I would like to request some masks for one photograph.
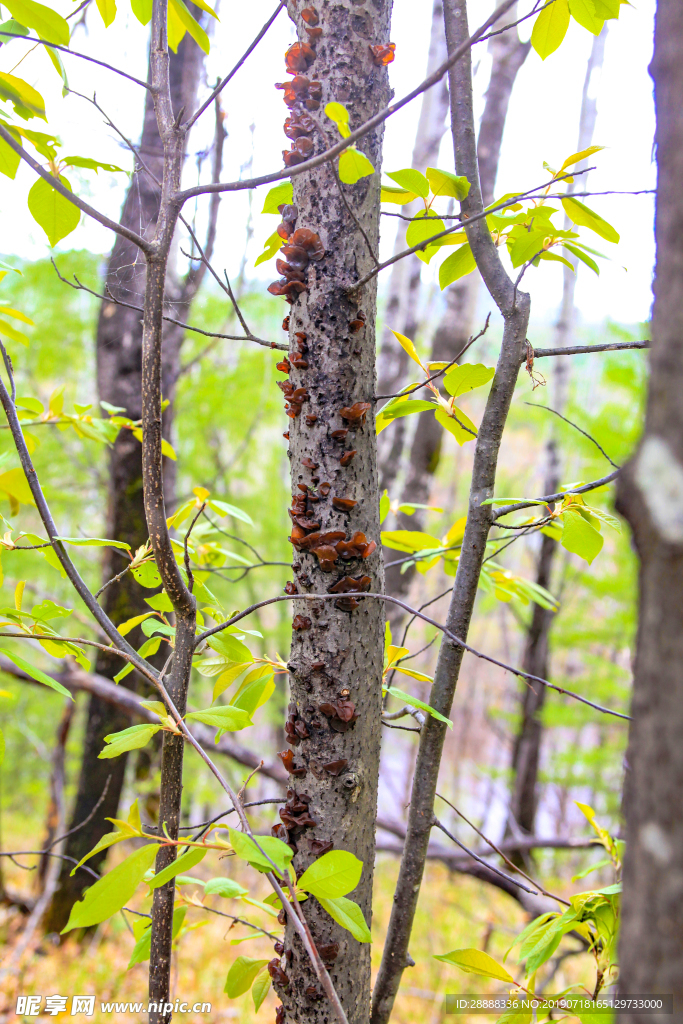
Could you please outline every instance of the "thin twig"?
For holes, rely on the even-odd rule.
[[[614,472],[598,480],[551,495],[547,495],[530,501],[521,501],[517,503],[501,507],[493,513],[493,519],[495,520],[512,512],[521,510],[532,507],[540,503],[544,504],[548,504],[560,501],[568,495],[575,494],[583,494],[606,485],[613,481],[618,475],[620,471],[616,469]]]
[[[150,84],[135,77],[107,63],[85,54],[75,51],[66,46],[40,39],[36,39],[28,35],[22,35],[12,32],[12,39],[21,39],[35,44],[36,46],[43,45],[50,49],[59,51],[95,64],[113,72],[123,77],[148,90],[152,89]]]
[[[535,403],[524,402],[528,406],[543,409],[552,413],[581,433],[593,443],[607,460],[618,471],[621,467],[612,460],[595,438],[572,421],[556,410],[548,406]]]

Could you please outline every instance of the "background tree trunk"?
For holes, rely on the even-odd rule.
[[[293,502],[298,497],[322,532],[339,531],[340,535],[364,534],[367,542],[379,541],[376,446],[374,421],[376,278],[356,294],[348,289],[373,266],[367,244],[347,208],[348,202],[376,252],[379,229],[379,177],[383,128],[367,134],[360,147],[377,171],[352,186],[337,183],[334,166],[326,165],[294,178],[294,203],[298,211],[296,227],[319,234],[325,256],[307,265],[307,287],[290,308],[290,359],[303,349],[305,366],[292,366],[291,384],[306,391],[300,415],[290,406],[289,432]],[[360,602],[341,594],[338,601],[293,603],[294,629],[289,663],[291,696],[288,725],[296,767],[306,767],[306,778],[293,778],[288,808],[280,812],[297,851],[293,863],[300,872],[329,844],[352,852],[364,863],[362,881],[349,897],[358,902],[370,922],[379,759],[384,608],[380,601]],[[322,83],[321,113],[315,116],[322,131],[313,136],[317,152],[334,138],[322,111],[329,101],[342,102],[350,112],[352,128],[380,110],[389,98],[387,71],[374,63],[370,47],[388,42],[391,2],[377,0],[369,11],[350,0],[322,0],[316,5],[321,31],[308,77]],[[338,952],[331,965],[331,976],[351,1024],[367,1022],[370,996],[370,947],[351,938],[311,897],[302,907],[318,947],[338,943]],[[281,964],[290,981],[286,988],[276,983],[287,1021],[328,1022],[331,1013],[327,1000],[316,1000],[319,990],[312,966],[289,922]],[[380,546],[367,558],[337,556],[324,573],[318,558],[305,548],[294,553],[295,584],[300,593],[325,592],[355,577],[365,590],[382,591],[383,578]],[[289,6],[301,39],[307,40],[303,19]],[[357,403],[368,403],[366,412],[357,419],[351,409]],[[339,461],[346,450],[357,453],[345,466]],[[339,499],[351,499],[353,507],[344,512]],[[342,720],[354,708],[355,721]],[[357,321],[361,309],[366,317],[364,326]],[[339,706],[343,717],[335,717],[334,705]],[[292,815],[309,824],[292,823]]]
[[[522,43],[515,28],[492,38],[489,43],[492,59],[491,74],[479,130],[477,151],[483,200],[485,207],[493,202],[501,146],[510,98],[515,79],[530,49],[530,43]],[[433,336],[430,361],[451,361],[464,346],[472,332],[481,275],[476,271],[446,289],[444,314]],[[439,464],[443,430],[431,412],[417,415],[401,502],[428,504],[435,474]],[[394,565],[386,569],[387,593],[400,598],[407,595],[416,571],[414,565],[401,574],[402,565]],[[411,517],[399,512],[396,517],[396,529],[424,530],[425,512],[418,508]],[[406,614],[395,605],[387,605],[387,615],[395,633]],[[517,9],[515,4],[500,21],[500,28],[517,20]],[[385,564],[398,560],[396,552],[386,549]],[[399,419],[384,433],[389,434],[405,424],[407,420]],[[404,372],[399,387],[406,382]]]
[[[538,779],[543,728],[541,718],[547,687],[526,685],[521,688],[521,715],[512,753],[512,783],[509,830],[512,835],[533,835],[539,796]],[[549,678],[549,639],[555,613],[534,603],[531,621],[527,633],[523,664],[524,671],[543,678]],[[577,153],[592,145],[597,115],[597,99],[591,87],[594,71],[602,68],[608,21],[601,33],[594,38],[584,80],[578,134]],[[572,344],[576,315],[574,296],[579,263],[573,256],[567,255],[575,270],[563,266],[563,291],[561,307],[554,333],[553,348]],[[547,473],[544,494],[558,493],[561,470],[558,431],[551,425],[550,436],[546,446]],[[569,358],[557,358],[552,368],[552,407],[563,413],[567,401],[570,367]],[[536,583],[551,590],[552,571],[558,542],[543,534],[537,562]],[[532,859],[533,853],[513,853],[511,859],[522,865]],[[588,176],[584,174],[576,180],[581,183],[578,191],[585,191]],[[582,161],[576,165],[577,171],[585,167],[589,161]],[[576,190],[576,181],[568,186],[568,193]],[[572,226],[565,217],[565,229]]]
[[[617,506],[629,521],[640,560],[639,615],[624,804],[626,823],[623,911],[620,950],[620,990],[626,993],[653,992],[673,995],[675,1017],[683,1004],[683,819],[680,811],[683,782],[683,453],[683,167],[683,7],[675,0],[658,0],[652,68],[655,89],[658,180],[656,204],[656,266],[650,364],[651,371],[644,437],[620,479]],[[633,1012],[623,1016],[624,1024],[644,1024],[646,1016]]]
[[[109,776],[110,780],[103,803],[91,821],[68,839],[65,854],[79,860],[112,828],[105,818],[117,816],[128,755],[101,761],[98,756],[104,745],[104,736],[126,728],[131,722],[119,709],[95,696],[90,697],[77,794],[69,829],[86,819],[103,793]],[[141,367],[142,333],[141,313],[105,300],[100,307],[96,343],[99,400],[125,409],[125,414],[136,420],[141,418]],[[122,430],[114,443],[110,456],[106,537],[128,543],[133,552],[147,540],[148,534],[143,504],[142,446],[129,430]],[[141,306],[145,285],[145,261],[134,245],[118,235],[107,266],[106,289],[117,299]],[[203,65],[203,53],[188,34],[170,59],[170,77],[174,109],[189,112],[195,100]],[[133,177],[121,213],[121,223],[140,231],[148,238],[154,235],[159,203],[159,189],[141,167]],[[60,932],[68,918],[72,905],[92,882],[92,876],[80,871],[70,878],[72,864],[64,860],[58,886],[44,920],[47,931]],[[116,625],[150,609],[143,599],[148,595],[128,572],[120,581],[111,585],[103,594],[103,607]],[[150,95],[148,91],[139,151],[144,164],[160,181],[163,170],[163,148]],[[164,335],[163,397],[173,400],[183,331],[174,325],[167,325]],[[104,549],[103,582],[120,573],[127,561],[114,549]],[[120,669],[120,659],[100,652],[95,663],[96,673],[111,679]],[[178,279],[168,281],[168,296],[184,308],[189,298]],[[173,498],[174,464],[166,459],[166,494],[170,505]],[[145,638],[138,627],[127,637],[137,650]],[[172,422],[172,403],[164,413],[164,435],[168,437]],[[90,859],[92,869],[99,871],[107,855],[106,850]],[[133,673],[120,684],[134,688],[137,684]]]
[[[422,262],[412,255],[394,264],[391,271],[384,314],[384,325],[378,362],[378,394],[394,394],[405,385],[408,369],[409,358],[391,331],[395,330],[413,339],[419,326],[418,315],[421,287]],[[427,166],[436,166],[449,108],[447,83],[445,77],[439,84],[424,92],[412,156],[411,166],[423,172]],[[392,487],[399,473],[406,433],[405,419],[398,419],[391,430],[380,435],[378,442],[380,493]],[[443,11],[442,0],[435,0],[433,8],[429,53],[425,78],[447,59],[447,54],[443,23]],[[395,254],[407,248],[406,237],[408,222],[399,220],[394,250]],[[404,215],[414,215],[419,208],[416,202],[403,207],[395,207]]]

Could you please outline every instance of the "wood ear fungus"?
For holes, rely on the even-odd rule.
[[[349,422],[362,426],[365,421],[366,414],[371,407],[371,403],[367,402],[355,402],[352,406],[343,408],[339,410],[340,416]]]
[[[386,44],[380,44],[369,47],[374,65],[380,67],[385,66],[394,61],[395,57],[396,44],[390,42]]]
[[[351,450],[344,453],[339,459],[341,466],[345,467],[350,464],[352,460],[357,452],[357,450]]]

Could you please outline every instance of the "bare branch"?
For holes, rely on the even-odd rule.
[[[530,407],[534,407],[548,411],[554,414],[589,439],[599,450],[611,465],[617,470],[622,468],[612,460],[595,438],[572,421],[556,410],[550,407],[535,403],[524,402],[524,404]]]
[[[550,356],[567,355],[588,354],[596,352],[614,351],[634,349],[649,349],[651,344],[649,340],[644,341],[600,344],[596,345],[578,346],[572,346],[556,348],[548,348],[532,349],[533,358],[540,358]]]
[[[52,50],[56,50],[98,65],[119,75],[148,90],[152,89],[149,83],[143,81],[105,62],[71,49],[67,46],[62,45],[25,35],[16,34],[12,32],[12,39],[21,39],[39,45],[45,46]]]
[[[546,496],[530,501],[523,501],[502,507],[496,510],[493,514],[493,519],[496,520],[504,515],[517,511],[533,507],[539,502],[548,504],[560,501],[568,494],[581,494],[586,493],[606,485],[615,480],[621,470],[617,469],[612,473],[600,479],[573,489]]]

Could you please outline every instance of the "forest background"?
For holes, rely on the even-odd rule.
[[[190,334],[184,342],[172,440],[177,454],[177,495],[180,503],[198,482],[247,513],[254,525],[233,521],[230,529],[270,564],[243,576],[237,558],[211,583],[226,607],[244,608],[263,592],[278,592],[289,577],[288,472],[274,353],[244,343],[223,341],[203,357],[207,342]],[[22,203],[15,203],[4,225],[1,259],[22,270],[3,282],[3,297],[32,318],[31,347],[23,358],[17,381],[47,403],[69,367],[64,406],[97,401],[94,344],[98,300],[61,284],[50,261],[52,254],[62,275],[97,289],[110,237],[89,219],[52,252]],[[606,532],[604,549],[592,566],[563,550],[550,589],[562,601],[550,639],[553,680],[612,708],[627,711],[635,620],[635,562],[627,535]],[[512,747],[519,717],[520,686],[510,675],[466,657],[442,769],[442,791],[492,838],[503,839],[508,816]],[[543,710],[543,750],[536,834],[541,837],[587,836],[587,825],[574,801],[593,805],[602,821],[618,834],[626,723],[596,718],[588,709],[554,695]],[[422,893],[412,954],[418,962],[397,1003],[396,1020],[438,1019],[442,992],[469,987],[427,956],[449,943],[504,951],[524,917],[520,907],[488,885],[451,872],[435,858]],[[602,73],[590,78],[598,112],[593,141],[607,147],[591,174],[590,189],[645,190],[653,188],[651,87],[647,74],[653,21],[646,4],[610,24]],[[531,52],[515,83],[503,141],[496,194],[543,180],[543,160],[555,167],[576,148],[581,90],[593,39],[574,25],[551,70]],[[600,212],[621,231],[621,242],[597,279],[583,266],[577,274],[575,344],[646,339],[653,254],[651,195],[602,198]],[[45,834],[56,725],[63,701],[3,675],[0,720],[6,739],[0,825],[3,848],[35,848]],[[559,444],[565,481],[594,480],[608,472],[604,458],[588,438],[527,403],[552,404],[554,366],[545,365],[541,388],[521,374],[505,439],[497,493],[544,494],[545,445],[552,431]],[[646,378],[646,356],[635,351],[572,359],[565,415],[597,439],[615,463],[625,462],[639,435]],[[254,265],[275,220],[261,213],[263,191],[238,194],[220,207],[214,263],[227,268],[250,326],[257,336],[280,341],[281,302],[266,293],[270,265]],[[282,105],[262,71],[271,61],[274,72],[294,35],[283,17],[264,40],[259,65],[244,67],[239,85],[251,104],[226,101],[226,175],[249,176],[278,165]],[[94,975],[102,998],[135,998],[145,986],[140,967],[125,971],[133,941],[119,917],[98,930],[82,959],[44,941],[25,965],[22,990],[80,991]],[[76,536],[95,521],[106,503],[107,451],[50,427],[39,436],[42,481],[65,535]],[[221,993],[231,952],[223,921],[207,923],[182,949],[175,991],[214,1002],[215,1020],[254,1019],[250,1002],[231,1003]],[[470,642],[509,663],[521,663],[530,606],[480,594]],[[465,511],[471,452],[447,436],[434,482],[424,530],[441,537]],[[390,66],[391,85],[399,96],[426,64],[431,12],[395,0],[392,30],[398,59]],[[379,815],[397,822],[404,819],[414,755],[413,737],[392,731],[383,746]],[[545,264],[525,277],[535,307],[529,337],[534,346],[550,345],[562,293],[562,268]],[[222,14],[207,61],[206,82],[214,82],[218,62],[243,50],[269,12],[256,4]],[[7,595],[22,578],[34,597],[72,606],[67,586],[51,568],[14,554],[3,585]],[[141,99],[125,85],[82,66],[70,71],[72,89],[96,93],[113,120]],[[434,266],[423,266],[414,342],[426,354],[445,305]],[[419,109],[410,106],[386,125],[384,167],[390,171],[408,166]],[[212,780],[187,762],[185,788],[189,821],[212,816],[224,803]],[[385,928],[394,874],[396,837],[380,831],[374,930]],[[228,301],[209,281],[194,302],[192,322],[226,334],[235,324]],[[597,858],[583,850],[539,851],[536,860],[544,878],[561,886]],[[281,604],[258,613],[256,652],[287,651],[290,611]],[[69,148],[95,127],[94,112],[73,97],[51,122]],[[144,34],[128,32],[125,19],[107,30],[123,64],[145,77]],[[261,713],[253,746],[279,750],[286,697],[282,688]],[[82,696],[66,742],[66,804],[72,804],[83,734],[85,700]],[[78,194],[108,208],[128,184],[123,175],[88,176]],[[152,814],[157,781],[153,762],[146,776],[131,763],[122,805],[138,797]],[[423,603],[448,586],[440,566],[413,580],[409,603]],[[503,559],[506,568],[533,579],[538,546],[521,541]],[[495,357],[501,329],[496,316],[472,355],[488,365]],[[4,862],[1,878],[8,891],[32,893],[32,881],[18,866]],[[128,166],[116,136],[99,131],[98,159]],[[476,110],[482,112],[491,56],[482,50],[475,60]],[[78,45],[96,51],[104,27],[89,15]],[[88,583],[97,590],[101,567],[96,553],[79,560]],[[416,622],[409,633],[412,651],[431,643],[434,631]],[[395,222],[383,218],[380,258],[391,253]],[[189,162],[205,160],[210,139],[191,139]],[[18,927],[16,907],[0,911],[5,939]],[[257,778],[249,785],[254,799],[272,794],[272,783]],[[482,326],[490,307],[481,288],[474,322]],[[23,196],[31,179],[22,167],[10,188]],[[247,771],[228,761],[224,769],[238,788]],[[484,2],[470,4],[472,24],[489,14]],[[433,671],[436,646],[421,656],[420,670]],[[453,167],[447,136],[437,166]],[[378,338],[382,337],[385,286],[381,282]],[[413,693],[426,700],[429,688],[411,680]],[[268,1000],[257,1018],[273,1016]],[[244,558],[247,546],[227,544]],[[467,412],[480,414],[475,395]],[[389,497],[399,497],[401,474]]]

